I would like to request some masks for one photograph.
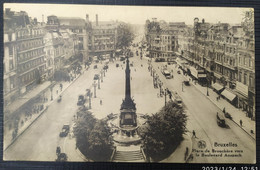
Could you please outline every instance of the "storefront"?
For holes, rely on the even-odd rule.
[[[226,89],[225,89],[221,92],[221,96],[227,99],[232,105],[236,106],[237,102],[237,96],[232,92]]]
[[[223,91],[225,87],[219,84],[219,83],[215,83],[211,85],[214,91],[218,93],[219,94]]]

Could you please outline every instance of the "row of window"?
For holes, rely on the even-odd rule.
[[[106,29],[104,30],[98,29],[93,31],[95,35],[96,34],[111,34],[115,33],[115,30],[111,29]]]
[[[35,39],[37,40],[32,40],[24,41],[17,45],[17,50],[20,51],[26,50],[28,49],[37,47],[45,45],[44,44],[43,39]]]
[[[94,45],[93,50],[109,50],[114,48],[114,45],[100,45],[99,46],[95,46]],[[90,50],[91,50],[91,49],[90,48]]]
[[[20,65],[18,67],[18,72],[20,73],[24,72],[41,64],[44,62],[44,57],[40,57],[42,58],[38,58],[34,60],[28,62]]]
[[[18,61],[22,62],[35,57],[43,54],[44,53],[44,49],[43,48],[34,50],[24,53],[18,54]]]
[[[34,80],[39,78],[39,77],[43,72],[46,68],[45,64],[44,66],[39,68],[39,69],[40,70],[36,69],[28,73],[23,75],[23,76],[20,77],[20,81],[21,80],[23,84],[26,84]]]
[[[252,63],[252,59],[251,58],[246,56],[245,54],[243,57],[241,56],[238,57],[238,64],[239,66],[243,66],[251,68],[253,64]]]
[[[254,87],[254,79],[252,75],[249,75],[245,73],[244,74],[241,72],[239,72],[238,77],[238,81],[241,82],[246,85],[250,87]]]
[[[43,34],[43,30],[41,29],[24,29],[26,30],[22,30],[18,31],[16,35],[17,35],[17,38],[22,38],[28,36],[33,36],[42,35]]]

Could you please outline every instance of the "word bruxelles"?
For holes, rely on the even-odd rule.
[[[228,143],[221,143],[215,142],[214,145],[216,147],[236,147],[239,146],[235,143],[230,142]]]

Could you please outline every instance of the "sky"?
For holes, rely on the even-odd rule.
[[[63,4],[40,4],[18,3],[5,3],[3,8],[11,8],[12,11],[26,11],[30,17],[34,18],[37,17],[38,21],[42,21],[42,15],[44,15],[44,21],[47,22],[47,16],[52,15],[67,17],[79,17],[85,19],[86,14],[89,14],[89,19],[94,22],[97,13],[99,21],[108,21],[115,20],[122,21],[133,24],[144,24],[147,19],[157,18],[157,20],[164,20],[167,22],[184,22],[189,25],[193,25],[193,18],[198,17],[201,21],[204,17],[205,22],[216,23],[218,22],[234,24],[240,24],[242,20],[244,12],[250,8],[238,8],[208,7],[185,7],[145,6],[123,6],[101,5],[85,5]]]

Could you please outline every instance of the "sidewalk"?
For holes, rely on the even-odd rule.
[[[217,101],[216,99],[219,95],[210,88],[208,88],[209,96],[207,96],[207,87],[203,87],[197,83],[195,85],[195,83],[191,81],[189,82],[193,85],[213,103],[221,110],[223,110],[224,107],[226,111],[226,112],[230,113],[233,119],[231,120],[235,123],[244,130],[244,131],[254,139],[256,139],[255,133],[256,135],[255,128],[255,121],[252,121],[250,118],[246,117],[246,113],[242,111],[243,110],[237,108],[231,104],[226,100],[222,98],[221,99]],[[185,76],[182,74],[188,81],[190,78],[189,76]],[[240,125],[240,119],[243,122],[242,127]],[[174,66],[170,67],[176,70],[176,69]],[[253,134],[249,131],[253,130],[254,133]]]
[[[54,84],[52,92],[53,100],[51,100],[51,89],[50,91],[51,82],[48,81],[44,83],[49,85],[48,86],[44,85],[46,86],[41,85],[28,92],[25,96],[23,96],[15,101],[15,103],[11,104],[10,103],[10,107],[14,106],[17,110],[19,114],[20,115],[13,115],[19,117],[19,119],[15,119],[18,121],[18,129],[17,134],[14,138],[13,135],[14,131],[15,131],[14,127],[10,128],[8,128],[8,124],[13,122],[11,121],[13,120],[7,120],[4,124],[4,144],[3,149],[5,150],[15,142],[19,137],[21,135],[41,116],[52,102],[56,102],[56,99],[75,81],[76,81],[80,74],[78,74],[74,80],[69,82],[68,81],[56,82],[52,83]],[[34,110],[40,106],[41,108],[34,112],[34,111],[28,114],[23,110],[20,111],[19,108],[25,107],[35,108],[32,110]],[[25,103],[27,102],[34,97],[39,96],[37,95],[41,95],[41,101],[37,103],[37,102],[32,105],[30,104],[32,103]],[[61,91],[60,84],[61,82],[63,86],[62,90]],[[42,88],[45,87],[44,89]],[[22,103],[23,105],[20,104]]]
[[[184,138],[180,145],[176,149],[169,157],[159,162],[166,163],[185,163],[188,159],[192,151],[192,141],[191,136],[188,135],[190,134],[184,134],[183,137]],[[186,148],[188,148],[188,153],[186,158],[185,160],[185,156]]]

